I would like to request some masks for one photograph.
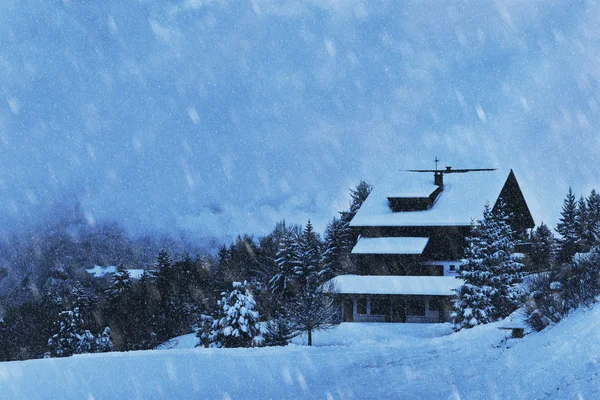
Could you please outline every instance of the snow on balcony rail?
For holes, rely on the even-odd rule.
[[[357,294],[364,295],[368,294],[377,295],[425,295],[448,296],[455,295],[456,290],[465,282],[452,276],[371,276],[349,275],[341,275],[330,280],[337,293],[342,294]]]

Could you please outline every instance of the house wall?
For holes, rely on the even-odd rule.
[[[427,259],[432,260],[447,260],[460,259],[464,257],[464,249],[466,245],[465,237],[470,233],[470,226],[430,226],[428,227],[353,227],[353,234],[357,237],[360,235],[364,237],[428,237],[429,241],[422,255]]]
[[[341,302],[341,312],[344,317],[343,322],[395,322],[418,323],[428,323],[451,322],[451,309],[450,296],[414,296],[392,295],[340,295],[343,299]]]
[[[423,262],[423,266],[441,266],[443,270],[443,276],[457,276],[460,268],[461,260],[442,260],[438,261],[428,260]]]

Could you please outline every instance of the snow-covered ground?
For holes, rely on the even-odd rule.
[[[241,349],[212,349],[180,348],[193,346],[193,335],[180,338],[179,349],[76,356],[72,358],[0,363],[0,397],[14,399],[60,398],[65,399],[297,399],[422,399],[543,398],[560,399],[573,398],[594,399],[600,397],[600,305],[591,310],[577,312],[558,325],[538,334],[531,334],[522,339],[505,339],[506,333],[498,329],[500,322],[451,335],[448,325],[345,324],[335,330],[315,334],[316,346],[311,348],[297,344],[279,348]]]

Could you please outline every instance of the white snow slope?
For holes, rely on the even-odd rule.
[[[497,329],[500,324],[493,324],[450,335],[448,325],[344,324],[335,330],[314,337],[321,347],[290,346],[282,348],[240,349],[183,349],[76,356],[72,358],[0,363],[0,397],[8,399],[163,399],[397,399],[533,399],[537,398],[564,399],[573,398],[600,399],[600,305],[593,309],[575,313],[558,325],[538,334],[531,334],[522,339],[503,340],[505,333]],[[344,343],[343,338],[354,338],[364,333],[365,338],[352,344]],[[377,341],[367,338],[371,333]]]

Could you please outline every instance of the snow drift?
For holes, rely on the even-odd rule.
[[[592,309],[578,311],[559,324],[540,333],[528,335],[523,339],[506,339],[506,333],[498,329],[501,323],[490,324],[450,335],[449,325],[344,324],[332,331],[315,335],[315,341],[320,347],[293,345],[283,348],[228,349],[183,349],[83,355],[60,359],[33,360],[0,364],[0,392],[4,398],[23,399],[59,398],[64,399],[199,399],[239,399],[324,398],[328,399],[445,398],[512,398],[591,399],[600,397],[600,305]]]

